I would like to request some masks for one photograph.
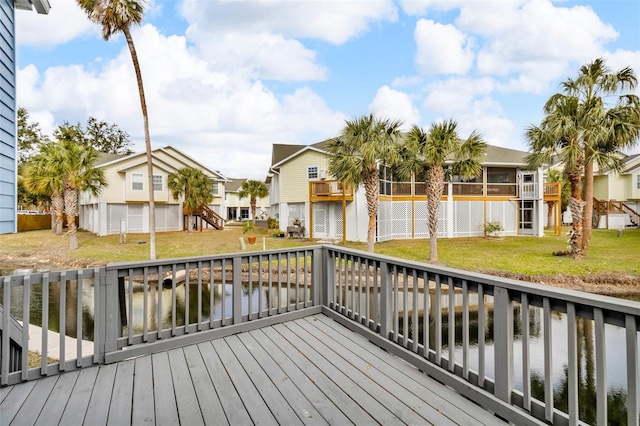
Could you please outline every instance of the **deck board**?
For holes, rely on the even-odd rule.
[[[117,363],[69,372],[0,389],[0,424],[59,424],[63,425],[148,424],[218,425],[239,424],[431,424],[494,425],[501,421],[445,386],[424,375],[408,363],[378,348],[359,335],[348,330],[324,315],[320,314],[218,339]]]

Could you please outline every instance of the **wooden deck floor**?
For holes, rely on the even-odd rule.
[[[415,424],[437,424],[493,425],[501,421],[448,388],[422,374],[407,363],[377,347],[323,315],[314,316],[119,363],[84,369],[0,389],[0,425],[63,424],[67,425],[136,424],[229,424],[233,425],[256,424]]]

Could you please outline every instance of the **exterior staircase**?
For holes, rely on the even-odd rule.
[[[595,198],[593,199],[595,227],[597,227],[600,222],[601,217],[611,214],[624,214],[629,216],[629,227],[636,227],[640,226],[640,213],[630,207],[622,201],[608,200],[599,200]]]
[[[192,215],[201,217],[201,219],[209,224],[218,230],[223,230],[225,221],[223,217],[222,217],[213,210],[207,206],[203,206],[203,207],[196,209],[192,212]],[[185,210],[182,211],[185,216],[189,213]]]

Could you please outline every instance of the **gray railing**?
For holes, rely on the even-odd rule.
[[[607,379],[624,368],[626,424],[638,424],[638,328],[640,313],[639,303],[467,272],[331,246],[314,246],[294,249],[115,264],[102,268],[3,277],[0,281],[3,309],[2,330],[12,329],[18,336],[2,333],[1,384],[6,385],[96,364],[108,363],[241,332],[321,312],[328,315],[382,347],[402,357],[430,375],[498,415],[517,424],[530,423],[532,417],[557,424],[577,424],[580,420],[607,425],[615,401]],[[584,375],[593,373],[595,416],[592,420],[582,418],[586,407],[578,400]],[[17,370],[11,367],[8,339],[23,343]],[[37,367],[27,368],[27,353],[36,351],[43,355]],[[607,338],[611,336],[622,336],[621,349]],[[11,326],[12,317],[22,322],[22,332]],[[36,338],[28,336],[41,327],[44,331]],[[565,372],[558,386],[558,370]],[[49,329],[64,330],[58,336]],[[54,343],[60,349],[52,357]],[[583,369],[592,364],[588,374]]]

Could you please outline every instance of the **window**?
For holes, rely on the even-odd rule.
[[[153,175],[153,187],[154,191],[158,192],[163,190],[163,182],[162,175]]]
[[[249,208],[241,208],[240,211],[240,218],[244,220],[250,219],[249,218]]]
[[[640,189],[640,175],[635,176],[637,177],[637,181],[636,186],[637,189]]]
[[[212,191],[213,195],[219,195],[219,183],[217,182],[213,182],[212,187]]]
[[[487,183],[516,183],[516,170],[511,168],[507,168],[489,167],[487,170]]]
[[[134,173],[130,176],[132,176],[132,190],[137,191],[141,191],[144,189],[143,180],[143,174]]]
[[[318,167],[316,166],[310,166],[312,167],[308,167],[308,179],[310,180],[314,179],[318,179],[319,175]]]

